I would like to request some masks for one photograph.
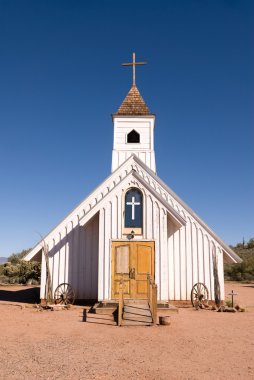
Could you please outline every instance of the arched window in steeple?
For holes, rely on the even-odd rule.
[[[136,188],[132,188],[126,192],[125,197],[125,228],[142,228],[143,222],[143,199],[142,194],[140,190]]]
[[[127,143],[140,143],[140,137],[139,133],[134,130],[132,130],[127,136]]]

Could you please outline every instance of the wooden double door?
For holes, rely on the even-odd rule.
[[[147,298],[147,276],[148,272],[154,279],[154,242],[148,241],[138,241],[132,242],[120,241],[116,241],[112,243],[111,282],[111,295],[113,300],[119,298],[119,287],[121,278],[123,277],[124,283],[124,297],[133,299],[138,298]]]

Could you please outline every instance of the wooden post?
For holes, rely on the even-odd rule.
[[[147,277],[147,295],[148,303],[150,303],[150,275],[148,272]]]
[[[158,324],[157,323],[157,286],[154,281],[150,276],[151,275],[147,274],[147,296],[148,302],[150,309],[153,322],[154,325]]]
[[[123,276],[120,281],[119,290],[119,298],[118,315],[118,326],[121,326],[122,322],[123,306],[123,286],[124,288]]]
[[[153,322],[155,326],[157,323],[157,286],[155,283],[154,288],[154,309]]]

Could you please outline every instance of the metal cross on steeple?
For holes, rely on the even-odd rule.
[[[144,65],[148,63],[146,62],[136,62],[135,52],[134,54],[133,52],[133,62],[131,63],[123,63],[122,66],[133,66],[133,86],[135,86],[136,78],[136,66],[139,65]]]

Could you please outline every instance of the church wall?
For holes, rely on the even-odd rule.
[[[158,298],[162,300],[188,300],[193,285],[199,281],[204,282],[213,296],[214,290],[213,264],[212,255],[214,250],[218,257],[218,268],[222,295],[223,293],[223,269],[222,248],[198,221],[174,196],[164,190],[160,184],[152,179],[150,175],[134,162],[133,164],[124,166],[113,178],[109,178],[88,197],[59,226],[52,231],[46,241],[49,247],[49,259],[50,269],[52,273],[53,289],[61,282],[69,282],[76,291],[79,298],[98,298],[102,300],[111,298],[111,240],[126,240],[126,235],[123,235],[123,225],[124,195],[129,187],[139,187],[143,193],[144,207],[143,236],[135,236],[135,240],[140,239],[155,240],[155,280],[158,286]],[[174,220],[165,207],[165,202],[186,220],[186,225],[181,227]],[[45,264],[42,259],[42,275],[41,298],[45,298]],[[93,236],[92,240],[88,236]]]
[[[204,282],[209,290],[209,294],[213,296],[214,282],[213,273],[211,245],[212,239],[195,220],[182,210],[182,216],[186,218],[187,222],[186,226],[179,228],[168,214],[164,207],[148,190],[143,188],[138,182],[132,181],[129,186],[136,186],[140,188],[144,195],[144,227],[142,236],[135,236],[135,240],[140,239],[155,240],[155,278],[158,288],[158,299],[165,300],[190,300],[191,289],[196,282]],[[111,240],[126,240],[126,236],[122,234],[123,222],[123,197],[128,187],[127,182],[117,194],[113,194],[111,198],[100,213],[100,241],[99,300],[111,299]],[[223,262],[218,260],[218,267],[220,272],[221,284],[223,277]],[[221,289],[223,294],[223,286]]]
[[[67,227],[53,239],[48,243],[49,255],[49,266],[51,277],[53,293],[59,284],[66,282],[70,284],[73,288],[77,299],[97,299],[98,289],[98,244],[99,218],[97,213],[85,226],[79,226],[79,218],[75,218],[74,222],[69,223]],[[41,298],[45,299],[46,295],[45,291],[46,283],[46,270],[45,259],[43,255],[42,260],[42,265]]]
[[[224,299],[224,284],[223,255],[222,250],[206,232],[198,225],[196,221],[187,216],[187,224],[179,229],[169,216],[167,220],[168,252],[168,300],[190,300],[191,290],[194,284],[198,282],[204,283],[208,288],[210,299],[214,299],[214,284],[213,261],[212,257],[214,253],[217,258],[218,272],[221,294],[221,299]]]
[[[155,240],[155,280],[158,286],[158,299],[167,299],[168,290],[167,233],[167,214],[165,209],[160,202],[157,201],[153,195],[139,185],[138,182],[131,181],[124,184],[117,192],[113,192],[112,195],[100,210],[99,223],[99,265],[98,288],[98,300],[104,300],[111,299],[111,244],[112,240],[125,240],[128,238],[123,233],[123,222],[124,200],[124,195],[129,187],[138,186],[143,193],[144,210],[143,231],[143,235],[135,236],[135,240]]]

